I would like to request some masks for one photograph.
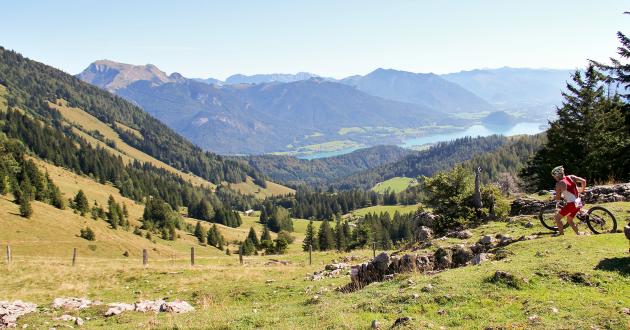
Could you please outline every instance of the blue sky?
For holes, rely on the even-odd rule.
[[[378,67],[391,68],[416,72],[444,73],[476,68],[491,68],[505,66],[543,68],[574,68],[584,66],[587,58],[603,60],[613,55],[617,44],[615,33],[619,30],[630,33],[630,16],[621,13],[630,10],[628,1],[501,1],[495,0],[473,1],[393,1],[346,0],[290,1],[183,1],[85,1],[19,0],[2,3],[3,18],[0,45],[73,74],[79,72],[96,59],[106,59],[135,64],[152,63],[168,73],[176,71],[188,77],[213,77],[221,79],[236,73],[248,74],[277,72],[290,73],[305,71],[338,78],[354,74],[364,74]]]

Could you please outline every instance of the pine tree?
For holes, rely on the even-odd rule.
[[[108,211],[107,215],[108,221],[113,229],[117,229],[118,226],[120,222],[119,213],[117,209],[118,205],[115,201],[112,195],[110,195],[108,201]]]
[[[83,216],[88,212],[89,212],[89,203],[86,196],[82,190],[79,190],[75,196],[73,203],[76,210]]]
[[[265,241],[271,241],[272,239],[269,228],[266,226],[265,225],[263,231],[261,235],[260,242]]]
[[[345,251],[347,247],[347,238],[345,235],[344,229],[342,223],[341,224],[340,218],[337,218],[335,227],[334,231],[335,239],[335,246],[338,252],[339,251]]]
[[[20,206],[19,210],[21,216],[26,218],[30,218],[33,212],[30,199],[28,195],[24,194],[20,194],[20,199],[18,202]]]
[[[197,221],[194,231],[194,236],[198,239],[199,243],[204,244],[206,243],[207,235],[207,233],[206,233],[201,225],[200,221]]]
[[[247,239],[248,239],[253,243],[257,250],[259,250],[261,246],[255,231],[253,227],[250,227],[250,230],[248,234]]]
[[[589,65],[584,72],[576,71],[572,77],[573,83],[567,83],[567,91],[562,93],[564,100],[562,106],[557,108],[558,119],[550,123],[550,127],[547,131],[548,142],[542,149],[538,151],[521,174],[527,184],[533,188],[540,189],[548,189],[555,184],[550,174],[552,168],[559,165],[564,165],[566,173],[579,175],[591,181],[607,181],[612,178],[618,180],[625,179],[628,175],[627,168],[623,167],[625,155],[623,151],[626,145],[630,142],[630,138],[623,125],[623,118],[622,109],[624,105],[616,95],[609,97],[604,87],[605,78],[593,65]]]
[[[319,250],[324,251],[329,250],[335,248],[335,241],[333,233],[328,220],[324,220],[321,225],[319,231],[318,236],[319,246]]]
[[[312,250],[319,250],[319,242],[318,237],[316,237],[314,225],[313,220],[310,220],[306,230],[306,232],[302,247],[304,252],[305,251],[309,251],[309,248],[312,248]]]
[[[267,214],[266,209],[267,208],[263,207],[260,215],[259,220],[261,224],[267,224],[268,218]]]
[[[62,196],[60,189],[50,181],[48,181],[49,185],[50,203],[53,206],[59,209],[65,209],[65,202]]]
[[[93,241],[96,239],[94,231],[89,227],[84,228],[86,229],[81,229],[80,232],[80,237],[85,239],[89,241]]]
[[[256,254],[256,248],[254,244],[250,239],[246,239],[242,244],[241,246],[243,255],[248,256],[253,255],[255,252]]]

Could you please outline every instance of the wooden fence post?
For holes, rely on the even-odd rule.
[[[12,260],[11,249],[10,245],[7,245],[6,250],[6,256],[7,264],[10,264]]]
[[[312,265],[312,246],[313,245],[309,244],[309,265]]]
[[[376,253],[376,242],[374,242],[372,243],[373,251],[373,256],[375,259]]]
[[[190,257],[191,259],[191,266],[194,266],[195,264],[195,251],[194,247],[191,247]]]
[[[77,253],[77,249],[75,248],[73,248],[72,262],[72,266],[74,267],[76,263]]]
[[[141,250],[143,251],[143,266],[145,266],[145,268],[148,264],[148,253],[146,249]]]
[[[240,265],[243,265],[243,249],[242,244],[239,248],[239,259]]]

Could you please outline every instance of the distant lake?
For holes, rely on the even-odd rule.
[[[522,122],[516,124],[513,126],[494,126],[474,125],[466,129],[466,130],[442,134],[430,135],[406,140],[399,146],[405,148],[422,145],[435,143],[445,141],[449,141],[468,136],[473,137],[495,135],[493,134],[508,136],[528,134],[526,135],[533,135],[541,132],[545,129],[540,128],[547,126],[545,124],[530,122]]]
[[[473,125],[464,130],[448,133],[438,134],[434,134],[406,140],[398,146],[408,148],[445,141],[449,141],[468,136],[473,137],[494,135],[494,134],[507,136],[522,135],[524,134],[531,135],[539,133],[545,130],[546,124],[530,122],[523,122],[510,126],[497,126]],[[310,160],[312,159],[332,157],[349,153],[360,148],[348,148],[333,151],[329,151],[305,155],[297,156],[297,158]]]

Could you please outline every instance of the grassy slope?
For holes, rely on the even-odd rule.
[[[201,259],[192,269],[185,258],[155,260],[144,270],[136,259],[99,259],[81,260],[76,268],[69,267],[67,259],[25,260],[18,259],[7,271],[0,272],[0,299],[22,299],[46,306],[57,296],[86,296],[106,302],[123,301],[127,302],[164,297],[185,299],[193,303],[197,309],[194,313],[178,315],[129,313],[107,319],[100,316],[105,307],[70,313],[93,318],[84,327],[124,329],[145,328],[186,328],[233,329],[264,328],[282,329],[301,328],[367,328],[372,320],[377,319],[386,329],[399,316],[411,316],[413,320],[408,328],[484,328],[488,326],[522,329],[579,328],[599,328],[622,329],[629,327],[628,316],[620,313],[621,308],[630,307],[630,257],[627,253],[628,244],[623,234],[579,237],[570,234],[558,239],[545,235],[540,239],[516,243],[506,248],[511,253],[506,259],[442,272],[434,275],[418,274],[403,274],[388,282],[375,283],[355,293],[343,294],[332,289],[348,282],[347,276],[314,282],[303,279],[306,274],[318,269],[340,255],[335,253],[315,253],[313,266],[308,266],[306,254],[294,253],[274,258],[291,261],[288,266],[266,265],[271,256],[245,257],[245,266],[239,266],[236,256],[218,256]],[[485,233],[509,232],[513,235],[546,232],[536,222],[534,228],[527,229],[522,225],[530,217],[522,217],[511,224],[494,223],[475,229],[471,243]],[[486,281],[497,270],[507,271],[528,282],[518,290]],[[52,317],[63,312],[42,312],[22,318],[20,322],[38,328],[54,324]],[[587,286],[561,280],[558,276],[559,271],[584,272],[596,286]],[[621,218],[627,216],[630,203],[607,204]],[[429,282],[435,289],[427,293],[421,290]],[[368,256],[372,251],[354,251],[355,255]],[[314,305],[308,301],[316,294],[320,297]],[[540,317],[534,321],[527,319],[534,315]],[[449,244],[440,240],[439,245]]]
[[[376,213],[378,214],[388,212],[392,215],[397,211],[402,214],[415,212],[420,205],[381,205],[363,208],[352,211],[349,214],[349,216],[358,217],[362,217],[369,213]]]
[[[202,178],[190,173],[186,173],[176,169],[169,165],[129,145],[121,139],[116,131],[111,127],[79,108],[68,107],[66,100],[57,100],[57,103],[49,103],[49,106],[59,111],[68,122],[74,126],[74,131],[83,137],[94,146],[98,145],[106,149],[114,155],[122,157],[125,161],[129,162],[136,160],[149,163],[157,167],[163,168],[171,172],[179,175],[183,178],[197,185],[203,185],[212,187],[215,185]],[[244,194],[251,194],[261,198],[273,195],[293,194],[294,190],[272,182],[268,182],[267,188],[262,188],[254,184],[252,179],[248,177],[247,182],[230,185],[233,189]],[[115,142],[115,149],[102,142],[86,133],[94,130],[99,131],[105,138]],[[117,122],[116,125],[137,135],[142,136],[140,132]]]
[[[116,146],[115,151],[111,153],[116,155],[123,154],[123,158],[127,161],[137,160],[151,164],[157,167],[163,168],[171,172],[179,175],[183,178],[197,185],[202,185],[213,186],[213,184],[197,176],[180,171],[165,163],[152,157],[141,151],[132,147],[122,140],[114,129],[81,109],[68,106],[66,100],[57,100],[57,103],[49,103],[50,107],[59,111],[68,122],[74,126],[86,132],[97,130],[107,139],[114,141]],[[94,138],[87,138],[91,144],[97,144],[111,151],[114,148],[110,148],[104,143]],[[83,138],[90,135],[82,134]]]
[[[388,190],[398,193],[404,190],[411,185],[416,183],[416,180],[414,179],[403,177],[395,177],[388,180],[379,183],[374,186],[372,190],[379,193],[383,193]]]

